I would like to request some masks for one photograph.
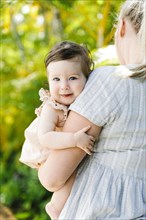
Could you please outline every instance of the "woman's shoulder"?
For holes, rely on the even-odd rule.
[[[94,70],[91,74],[92,77],[96,77],[95,76],[99,78],[99,77],[104,78],[108,76],[112,76],[110,77],[114,76],[114,74],[116,71],[118,67],[116,66],[100,66],[102,67],[98,67],[95,69]]]
[[[117,70],[118,70],[118,66],[100,66],[102,67],[97,67],[91,74],[89,78],[92,81],[100,81],[102,83],[109,83],[111,82],[112,84],[116,83],[116,82],[121,80],[121,77],[116,74]]]
[[[104,71],[109,72],[109,73],[114,71],[115,69],[116,71],[117,66],[111,65],[107,66],[100,66],[94,69],[96,70],[93,71],[96,71],[100,73],[102,73]]]
[[[109,95],[114,93],[121,97],[124,93],[124,95],[127,93],[125,93],[127,86],[126,79],[121,77],[121,76],[117,74],[119,70],[119,66],[103,66],[96,68],[91,74],[91,75],[89,78],[89,86],[92,85],[93,89],[97,88],[105,93],[106,91]]]
[[[116,66],[104,66],[98,67],[95,69],[94,70],[91,74],[92,77],[103,78],[103,79],[107,77],[117,80],[119,80],[128,79],[131,74],[132,71],[129,69],[133,67],[128,65],[127,66],[125,65],[118,65]]]

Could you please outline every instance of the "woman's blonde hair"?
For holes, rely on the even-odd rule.
[[[142,51],[143,59],[141,65],[139,65],[132,69],[130,70],[133,72],[132,75],[129,76],[133,78],[138,78],[142,80],[145,80],[146,78],[146,0],[126,0],[121,9],[119,17],[121,19],[125,18],[129,20],[131,23],[138,37]]]

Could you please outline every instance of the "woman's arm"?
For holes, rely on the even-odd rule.
[[[45,188],[49,189],[49,191],[55,191],[62,187],[77,167],[86,154],[85,153],[84,151],[78,148],[71,148],[69,149],[52,151],[49,156],[49,157],[46,164],[41,165],[39,169],[38,174],[40,181]],[[76,132],[84,127],[88,126],[89,124],[92,128],[87,132],[88,134],[93,136],[94,137],[98,137],[102,127],[98,127],[82,116],[72,111],[71,111],[65,124],[63,130],[63,132]],[[47,187],[44,186],[47,185]]]

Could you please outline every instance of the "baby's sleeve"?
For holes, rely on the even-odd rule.
[[[121,91],[120,90],[122,86],[122,80],[118,77],[113,74],[115,69],[114,65],[109,67],[102,67],[98,68],[92,72],[89,78],[83,91],[82,92],[75,101],[70,107],[69,109],[78,113],[86,118],[94,124],[98,126],[103,126],[112,122],[115,118],[119,116],[121,110],[120,106],[124,99],[123,92]]]

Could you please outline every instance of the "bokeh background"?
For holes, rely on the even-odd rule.
[[[40,184],[37,177],[37,171],[26,166],[19,162],[22,145],[24,141],[24,130],[35,117],[34,109],[40,105],[38,92],[41,87],[48,88],[44,60],[45,56],[55,43],[65,40],[70,40],[78,43],[87,45],[91,52],[97,66],[99,65],[116,64],[117,62],[113,45],[114,39],[114,25],[116,22],[118,12],[121,4],[125,0],[33,0],[2,0],[0,4],[1,12],[0,16],[1,36],[1,113],[0,167],[0,184],[1,188],[0,203],[10,208],[17,220],[45,220],[49,219],[44,209],[45,204],[50,200],[51,193],[46,191]]]

